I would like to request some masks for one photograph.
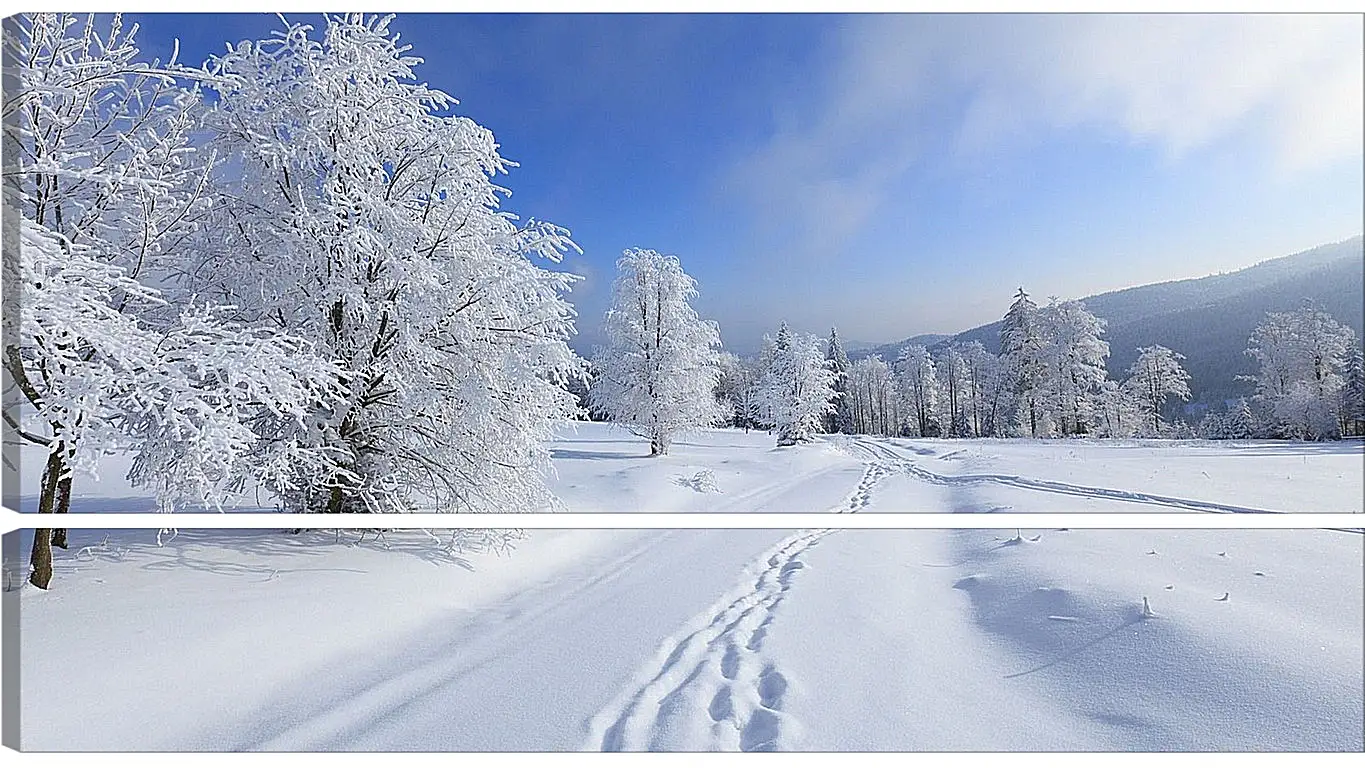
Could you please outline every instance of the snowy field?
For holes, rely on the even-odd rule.
[[[644,442],[611,425],[592,423],[566,427],[554,449],[557,493],[572,512],[699,511],[778,512],[1256,512],[1359,513],[1365,505],[1365,444],[1360,442],[1298,443],[1267,441],[1068,440],[916,440],[827,435],[814,445],[778,449],[768,433],[710,429],[680,440],[667,458],[649,460]]]
[[[509,554],[445,551],[424,531],[393,532],[359,541],[357,532],[183,531],[158,546],[155,531],[72,531],[72,550],[58,553],[54,590],[22,589],[22,746],[29,750],[710,750],[1362,750],[1362,535],[1335,531],[1139,530],[1003,530],[856,530],[534,531]]]
[[[71,549],[57,552],[52,591],[21,585],[23,748],[40,750],[1361,750],[1362,745],[1362,558],[1365,536],[1344,530],[1000,530],[534,530],[509,553],[450,546],[450,532],[194,531],[72,531]],[[575,512],[1361,512],[1361,443],[893,440],[834,437],[778,450],[767,433],[715,429],[681,438],[667,458],[649,459],[645,442],[607,424],[567,425],[552,447],[555,493]],[[86,483],[73,511],[150,511],[152,502],[120,482],[113,462],[99,483]],[[6,588],[21,584],[29,541],[8,539]]]
[[[1046,440],[909,440],[826,435],[814,444],[778,449],[769,433],[726,429],[706,430],[680,436],[667,457],[649,459],[647,442],[612,424],[578,422],[564,425],[551,448],[553,471],[551,487],[569,512],[1107,512],[1287,512],[1360,513],[1365,505],[1365,444],[1358,440],[1324,443],[1269,441]],[[122,480],[128,464],[121,456],[105,460],[99,481],[78,478],[72,512],[155,512],[155,502]],[[25,453],[22,511],[36,511],[40,455]],[[247,493],[240,500],[243,509],[272,508],[268,493]]]

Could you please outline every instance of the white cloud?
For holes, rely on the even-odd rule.
[[[1033,142],[1048,129],[1090,130],[1162,149],[1173,160],[1232,139],[1257,149],[1246,160],[1288,173],[1360,156],[1362,143],[1362,52],[1365,48],[1358,15],[1169,15],[991,15],[979,16],[869,15],[851,17],[834,42],[834,63],[824,81],[812,83],[818,106],[803,119],[787,120],[768,142],[733,166],[723,180],[760,225],[760,240],[787,244],[808,255],[835,253],[873,219],[895,182],[918,162],[944,152],[965,155]]]
[[[991,29],[968,29],[947,38],[961,46],[953,62],[962,81],[994,112],[1014,115],[998,124],[1003,134],[1029,121],[1062,127],[1083,126],[1118,129],[1134,140],[1158,143],[1176,157],[1245,131],[1256,133],[1270,156],[1294,166],[1310,165],[1360,154],[1362,98],[1362,38],[1359,17],[1319,15],[1194,15],[1102,16],[990,18]]]

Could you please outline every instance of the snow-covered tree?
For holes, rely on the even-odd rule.
[[[714,394],[720,375],[718,364],[719,332],[715,324],[701,319],[690,304],[697,294],[696,282],[684,272],[677,257],[643,249],[629,249],[617,263],[618,274],[613,289],[613,301],[604,321],[608,344],[597,352],[597,362],[602,372],[592,392],[593,405],[610,415],[611,420],[628,426],[641,436],[650,439],[650,456],[666,454],[677,431],[714,424],[725,415]]]
[[[745,413],[755,426],[770,431],[774,428],[773,407],[768,389],[770,382],[770,372],[775,364],[777,353],[777,341],[773,335],[763,334],[759,352],[754,361],[754,380],[750,388]],[[783,343],[789,343],[789,337]]]
[[[1114,381],[1106,379],[1100,386],[1100,390],[1096,399],[1097,411],[1097,431],[1100,436],[1114,438],[1134,436],[1143,424],[1143,418],[1133,392]]]
[[[831,328],[826,357],[830,367],[836,377],[834,386],[835,390],[835,410],[825,418],[825,432],[830,433],[848,433],[852,431],[852,422],[850,408],[850,397],[848,393],[848,373],[850,366],[850,361],[838,337],[836,328]]]
[[[717,374],[716,385],[712,394],[720,407],[721,415],[719,426],[733,426],[738,424],[738,403],[742,398],[741,392],[744,386],[743,367],[742,361],[736,354],[726,351],[719,351],[713,360]]]
[[[1034,437],[1047,431],[1045,407],[1047,368],[1044,352],[1045,341],[1040,323],[1038,308],[1021,286],[1016,294],[1014,301],[1004,318],[1000,332],[1001,358],[1011,382],[1011,391],[1015,398],[1019,414],[1030,435]]]
[[[17,214],[16,252],[5,253],[5,281],[18,287],[18,317],[6,316],[5,373],[24,405],[5,411],[6,423],[20,438],[46,447],[48,454],[40,486],[40,512],[67,512],[76,469],[91,473],[100,454],[117,448],[133,452],[132,483],[154,490],[164,510],[186,501],[215,506],[246,482],[277,476],[285,466],[316,466],[320,453],[273,437],[281,425],[297,424],[312,405],[328,402],[342,372],[315,354],[306,340],[266,328],[244,326],[223,316],[231,308],[194,302],[176,281],[193,259],[195,240],[215,203],[210,185],[216,159],[193,143],[204,111],[193,83],[205,75],[176,65],[140,62],[132,28],[115,15],[106,29],[66,14],[33,14],[5,21],[5,55],[21,88],[5,102],[5,205]],[[35,534],[31,581],[45,589],[51,576],[49,543],[64,546],[64,535]]]
[[[1266,403],[1284,436],[1299,439],[1326,439],[1338,436],[1342,428],[1340,396],[1350,356],[1356,343],[1354,331],[1336,321],[1328,314],[1310,305],[1291,312],[1269,313],[1249,339],[1247,353],[1258,361],[1259,369],[1254,378],[1258,397]]]
[[[1249,439],[1255,436],[1252,411],[1245,403],[1245,399],[1239,399],[1240,407],[1236,402],[1225,410],[1208,410],[1195,428],[1196,437],[1211,440],[1240,440]]]
[[[1143,418],[1144,431],[1151,436],[1161,436],[1166,430],[1166,422],[1161,418],[1166,402],[1172,397],[1186,402],[1191,396],[1188,384],[1190,377],[1178,361],[1185,359],[1183,355],[1159,345],[1139,348],[1139,356],[1129,369],[1130,377],[1124,382],[1124,387],[1133,397],[1138,406]]]
[[[1053,422],[1063,435],[1090,433],[1095,425],[1096,398],[1107,376],[1105,361],[1109,353],[1109,345],[1101,339],[1106,323],[1088,311],[1082,302],[1053,300],[1037,314],[1043,340],[1042,357],[1045,362],[1046,403]]]
[[[820,428],[825,416],[834,410],[835,374],[828,364],[821,342],[816,336],[791,332],[784,321],[773,339],[767,368],[764,373],[762,389],[770,410],[770,418],[778,432],[777,445],[782,446],[810,441]]]
[[[564,381],[580,373],[582,363],[568,347],[575,313],[564,297],[575,277],[546,268],[574,246],[564,229],[532,220],[520,225],[500,204],[507,192],[491,179],[513,165],[501,157],[492,133],[469,118],[450,114],[455,99],[418,81],[414,69],[420,62],[388,27],[391,17],[327,16],[320,40],[310,25],[288,23],[268,40],[238,43],[209,62],[215,99],[207,120],[214,150],[226,160],[222,197],[205,258],[193,268],[196,289],[237,307],[237,316],[247,322],[269,322],[307,339],[350,372],[342,402],[314,409],[305,424],[279,433],[276,439],[326,450],[329,462],[322,468],[301,465],[286,483],[271,483],[290,510],[335,512],[512,511],[540,509],[552,501],[544,479],[553,424],[577,413]]]
[[[963,353],[967,365],[968,387],[968,408],[971,414],[972,433],[978,436],[1005,436],[1008,427],[1006,415],[1011,412],[1012,394],[1005,370],[999,357],[990,353],[980,342],[974,341],[965,345]]]
[[[1258,437],[1261,433],[1258,419],[1246,398],[1239,398],[1234,406],[1230,408],[1224,419],[1223,426],[1224,439],[1236,439],[1243,440]]]
[[[1343,434],[1352,435],[1365,435],[1365,363],[1362,359],[1362,348],[1358,343],[1352,349],[1347,362],[1341,394],[1341,418],[1343,426]]]
[[[735,425],[743,427],[747,433],[751,429],[769,430],[773,426],[769,405],[766,398],[764,376],[771,364],[773,352],[773,339],[765,335],[761,350],[757,356],[752,358],[738,358],[738,369],[730,374],[735,380],[727,386],[722,378],[722,389],[730,391],[733,398]]]
[[[889,435],[896,434],[900,418],[894,377],[890,367],[878,356],[872,356],[853,363],[849,370],[848,392],[850,396],[853,432],[860,434],[878,434]]]
[[[743,427],[745,432],[760,426],[758,405],[760,400],[758,389],[759,378],[762,373],[759,369],[758,361],[735,355],[731,352],[722,352],[716,357],[719,376],[715,385],[715,398],[721,405],[724,426]]]
[[[972,370],[962,348],[955,343],[943,349],[936,358],[935,364],[941,392],[941,401],[946,408],[947,424],[947,436],[955,438],[971,437],[976,435],[970,415],[970,403],[975,384]]]
[[[592,421],[606,421],[606,416],[590,407],[590,392],[592,384],[598,377],[599,373],[594,366],[589,363],[583,366],[581,375],[568,377],[565,383],[565,389],[573,396],[578,408],[577,419]]]
[[[897,387],[902,401],[906,425],[912,437],[938,437],[942,431],[938,416],[938,382],[934,362],[927,349],[921,345],[910,345],[902,351],[896,363]]]

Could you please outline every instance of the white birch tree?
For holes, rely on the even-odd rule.
[[[974,386],[973,372],[959,344],[951,344],[940,351],[935,362],[947,424],[946,436],[953,438],[972,437],[976,435],[970,415],[972,397]]]
[[[1132,390],[1115,381],[1106,379],[1101,385],[1096,401],[1097,433],[1103,437],[1115,438],[1130,437],[1136,435],[1144,423],[1137,399]]]
[[[1012,406],[1012,393],[1006,371],[999,357],[990,353],[979,341],[972,341],[965,346],[964,353],[969,381],[969,407],[971,412],[972,434],[985,437],[999,437],[1007,434]]]
[[[890,367],[878,355],[855,361],[850,368],[848,391],[851,401],[851,415],[854,433],[891,435],[896,433],[896,426],[899,422],[898,397],[895,386],[895,379]]]
[[[902,402],[905,425],[915,437],[936,437],[940,435],[942,426],[938,417],[938,379],[935,364],[927,349],[921,345],[911,345],[902,351],[895,365],[898,391]]]

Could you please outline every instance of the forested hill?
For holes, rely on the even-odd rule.
[[[1345,241],[1321,246],[1294,255],[1268,260],[1235,272],[1128,288],[1082,299],[1089,310],[1109,323],[1105,337],[1112,351],[1107,365],[1112,378],[1121,380],[1137,355],[1137,347],[1161,344],[1187,356],[1184,364],[1191,376],[1192,402],[1215,404],[1229,398],[1251,394],[1251,385],[1235,377],[1253,372],[1253,362],[1244,352],[1248,337],[1267,312],[1293,310],[1309,299],[1361,336],[1365,319],[1365,240],[1358,236]],[[979,341],[992,353],[998,353],[1000,321],[962,332],[940,343]],[[878,354],[890,361],[913,339],[853,353],[854,358]],[[1011,288],[1001,292],[1001,316],[1010,302]],[[1045,301],[1046,285],[1032,289],[1039,302]]]

